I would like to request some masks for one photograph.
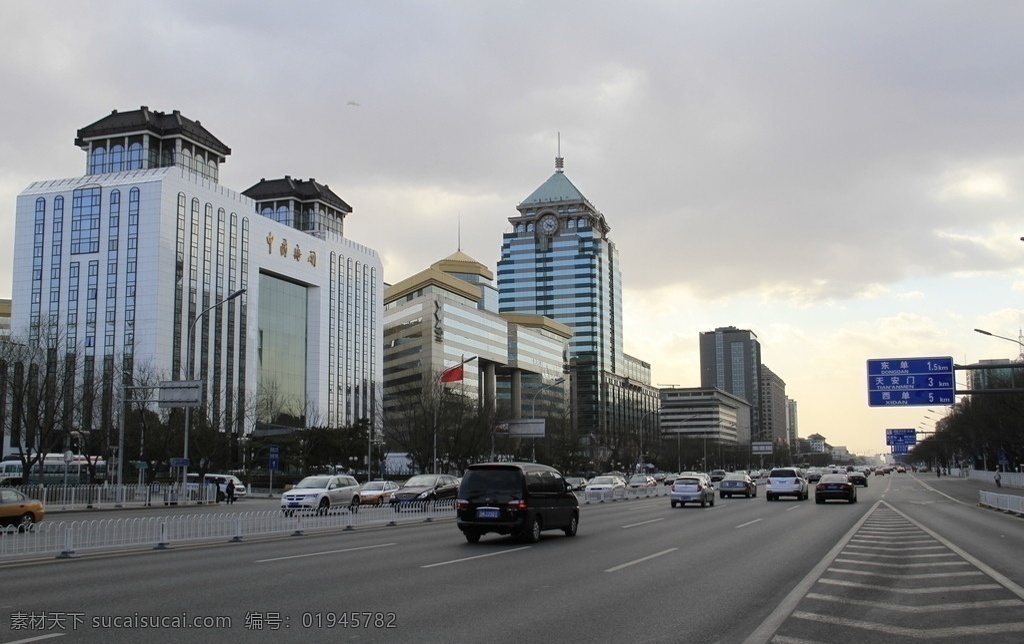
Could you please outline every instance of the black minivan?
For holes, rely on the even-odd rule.
[[[456,499],[457,524],[469,543],[477,543],[483,534],[490,532],[517,537],[532,543],[538,542],[543,530],[562,530],[566,536],[576,536],[579,518],[579,503],[570,486],[558,471],[550,466],[534,463],[481,463],[469,466],[462,479]]]

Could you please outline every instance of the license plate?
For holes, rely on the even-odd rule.
[[[291,508],[300,507],[300,504],[296,502],[290,502],[287,506]]]
[[[501,515],[498,509],[486,508],[482,508],[477,510],[477,518],[497,518]]]

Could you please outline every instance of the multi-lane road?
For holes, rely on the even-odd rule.
[[[1024,520],[977,507],[979,483],[966,480],[904,474],[872,478],[856,504],[788,500],[717,499],[714,508],[670,508],[667,497],[583,506],[578,537],[546,532],[538,544],[528,545],[491,535],[471,546],[450,520],[223,543],[0,564],[0,643],[52,640],[58,642],[306,642],[311,640],[414,642],[779,642],[976,641],[1017,643],[1024,639]],[[223,512],[273,507],[274,500],[250,498]]]

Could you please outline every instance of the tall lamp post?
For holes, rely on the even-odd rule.
[[[208,312],[244,294],[247,289],[239,289],[220,301],[206,308],[195,317],[191,323],[188,330],[186,348],[187,372],[187,380],[191,382],[194,378],[194,360],[192,354],[192,349],[195,326]],[[184,445],[183,452],[183,460],[187,463],[189,456],[189,437],[191,420],[190,407],[186,406],[185,411]],[[182,478],[182,494],[186,491],[187,474],[189,467],[187,464],[183,467]]]
[[[639,429],[638,436],[639,450],[637,462],[637,469],[642,465],[644,460],[643,457],[644,452],[643,449],[643,445],[644,423],[649,416],[655,413],[660,413],[660,407],[647,411],[642,417],[639,422]]]
[[[539,394],[546,389],[556,386],[565,382],[565,377],[560,377],[547,385],[543,385],[533,394],[531,402],[531,418],[536,418],[535,411],[536,400]],[[531,460],[536,463],[536,455],[535,451],[536,441],[535,436],[532,440]]]

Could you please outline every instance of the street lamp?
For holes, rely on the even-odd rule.
[[[536,400],[539,394],[546,389],[556,386],[565,382],[565,377],[561,377],[546,385],[543,385],[533,394],[531,402],[531,418],[536,418],[535,411]],[[536,443],[536,439],[534,436],[532,440],[531,457],[532,462],[536,462],[536,454],[535,449]]]
[[[187,372],[187,380],[191,382],[194,378],[194,361],[192,352],[195,324],[210,311],[244,294],[247,289],[239,289],[220,301],[208,307],[199,313],[192,321],[188,329],[186,348]],[[190,411],[191,407],[185,406],[184,446],[183,453],[183,461],[187,464],[183,467],[182,478],[182,493],[185,492],[187,479],[189,447],[189,437],[191,417]],[[200,396],[202,396],[202,391],[200,387]]]
[[[1024,362],[1024,341],[1021,340],[995,334],[986,330],[975,328],[974,331],[980,334],[1005,340],[1017,344],[1021,350],[1019,359]]]

